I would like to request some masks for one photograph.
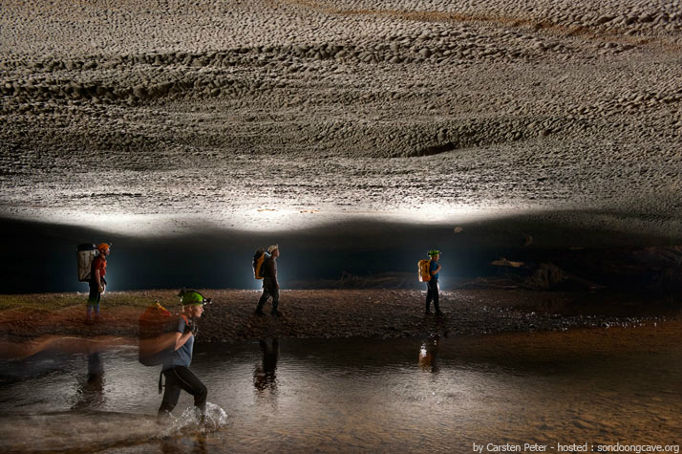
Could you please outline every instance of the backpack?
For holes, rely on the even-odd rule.
[[[419,282],[430,282],[431,278],[430,268],[431,260],[423,259],[418,261],[418,278]]]
[[[94,244],[85,243],[77,245],[77,262],[78,278],[80,282],[90,282],[92,275],[92,265],[99,252]]]
[[[139,318],[139,362],[146,366],[155,366],[163,363],[166,358],[173,352],[172,348],[174,344],[175,336],[175,330],[179,319],[156,301],[153,305],[149,306]],[[180,316],[184,318],[186,323],[188,323],[186,316],[182,313]]]
[[[259,280],[264,278],[262,273],[263,269],[262,266],[266,258],[269,254],[266,252],[265,248],[260,248],[255,251],[253,258],[253,263],[252,263],[254,274],[254,278]]]

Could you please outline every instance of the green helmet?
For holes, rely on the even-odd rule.
[[[202,305],[207,304],[211,302],[211,298],[206,298],[198,292],[194,290],[189,290],[183,289],[179,292],[180,300],[182,305]]]
[[[436,249],[432,249],[428,251],[428,255],[431,257],[435,256],[440,254],[440,251]]]

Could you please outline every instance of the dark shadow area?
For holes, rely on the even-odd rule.
[[[451,142],[447,142],[447,143],[430,146],[425,147],[420,149],[415,152],[415,156],[429,156],[447,152],[455,150],[458,148],[455,144]]]
[[[25,293],[87,291],[87,284],[77,281],[76,250],[77,244],[104,241],[113,243],[107,271],[108,289],[113,291],[139,289],[188,287],[205,288],[258,288],[260,283],[252,278],[251,260],[254,250],[275,242],[280,243],[279,275],[283,288],[418,288],[416,263],[433,247],[442,250],[441,288],[514,287],[547,290],[595,290],[605,287],[673,295],[682,288],[682,239],[643,234],[630,234],[605,230],[592,230],[549,222],[530,216],[473,222],[461,226],[354,221],[297,231],[264,233],[199,228],[190,235],[167,237],[132,237],[85,228],[5,219],[0,225],[2,293]]]

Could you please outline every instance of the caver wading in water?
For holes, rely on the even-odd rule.
[[[162,373],[165,378],[165,390],[160,408],[158,413],[160,417],[168,416],[177,404],[182,389],[194,396],[194,404],[204,418],[207,395],[207,388],[189,369],[192,358],[194,342],[198,331],[197,321],[203,315],[204,305],[210,301],[194,290],[185,290],[180,293],[182,308],[182,312],[177,323],[173,349],[164,359]],[[159,393],[161,390],[161,378],[160,376]]]

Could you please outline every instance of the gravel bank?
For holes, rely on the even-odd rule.
[[[548,331],[582,328],[632,327],[657,323],[667,319],[679,319],[679,306],[633,300],[615,295],[507,290],[463,290],[442,292],[441,306],[446,314],[443,318],[423,315],[424,292],[405,290],[283,290],[281,298],[282,318],[256,317],[253,313],[259,292],[247,290],[207,290],[203,293],[215,299],[200,322],[199,342],[231,342],[268,337],[319,338],[369,337],[392,338],[421,336],[436,332],[446,335],[473,335],[509,332]],[[157,299],[172,309],[177,299],[173,290],[138,292],[118,292],[105,297],[102,304],[103,321],[93,325],[86,325],[84,303],[77,302],[84,295],[56,294],[1,296],[4,309],[0,313],[0,330],[6,340],[14,341],[36,338],[44,335],[73,336],[120,336],[134,340],[138,329],[137,320],[146,306]]]

